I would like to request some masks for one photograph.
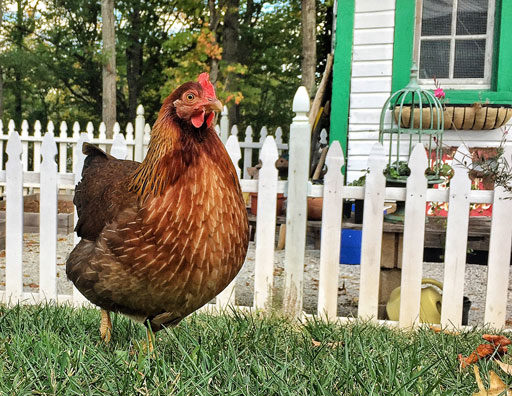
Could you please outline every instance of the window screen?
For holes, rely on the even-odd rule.
[[[443,82],[460,83],[489,84],[490,80],[494,7],[494,0],[423,0],[421,10],[421,24],[418,28],[417,39],[419,58],[420,80],[431,80],[435,77],[444,80]]]

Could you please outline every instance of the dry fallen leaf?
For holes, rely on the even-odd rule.
[[[507,389],[506,385],[499,377],[494,371],[490,370],[489,373],[489,389],[485,389],[480,376],[479,371],[477,366],[474,366],[474,371],[475,377],[479,390],[479,392],[473,394],[473,396],[496,396],[501,395],[505,390],[507,396],[512,396],[512,390]]]
[[[463,357],[461,353],[457,356],[460,363],[461,370],[468,366],[474,363],[480,359],[491,356],[496,352],[499,356],[507,353],[508,349],[506,345],[512,344],[511,342],[507,337],[499,335],[493,335],[485,334],[481,337],[491,344],[481,344],[467,357]]]
[[[491,344],[480,344],[475,351],[470,354],[467,358],[462,356],[460,353],[458,356],[460,363],[461,370],[472,364],[476,363],[478,360],[493,354],[495,350],[495,346]]]
[[[460,333],[461,332],[451,330],[443,329],[439,326],[432,325],[428,327],[436,333],[438,333],[442,332],[443,334],[452,335],[459,335]]]
[[[502,370],[506,373],[510,375],[512,375],[512,366],[511,364],[507,364],[501,361],[496,359],[495,361],[496,361]]]
[[[512,341],[506,337],[501,335],[495,335],[485,334],[481,337],[485,340],[495,345],[496,346],[501,346],[503,347],[512,343]]]
[[[327,342],[329,343],[325,343],[325,345],[331,348],[336,348],[341,346],[344,344],[341,342]],[[313,339],[312,338],[312,343],[314,347],[319,347],[323,344],[322,343]]]

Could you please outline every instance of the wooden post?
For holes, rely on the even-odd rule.
[[[307,213],[307,202],[311,129],[307,114],[309,110],[309,96],[305,87],[299,87],[293,101],[293,110],[296,114],[290,127],[289,160],[289,165],[286,230],[285,269],[285,283],[283,307],[285,314],[298,318],[302,314],[303,282],[304,262]]]

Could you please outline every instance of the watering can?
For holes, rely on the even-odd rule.
[[[420,322],[436,324],[440,323],[441,316],[442,296],[440,292],[435,288],[431,286],[422,287],[420,301]],[[390,320],[399,321],[400,301],[400,287],[396,287],[391,293],[386,308],[387,314]],[[442,283],[434,279],[428,278],[424,278],[421,283],[425,285],[432,285],[441,290],[443,286]]]

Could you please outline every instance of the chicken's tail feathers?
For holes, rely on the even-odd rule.
[[[114,157],[108,154],[97,146],[90,143],[84,142],[82,148],[82,152],[86,155],[86,159],[85,159],[82,173],[90,166],[94,163],[99,163],[104,162],[108,160],[114,159]]]
[[[106,152],[95,145],[87,142],[84,142],[82,146],[82,151],[86,156],[93,155],[91,156],[98,155],[102,156],[106,158],[112,157],[106,153]]]

